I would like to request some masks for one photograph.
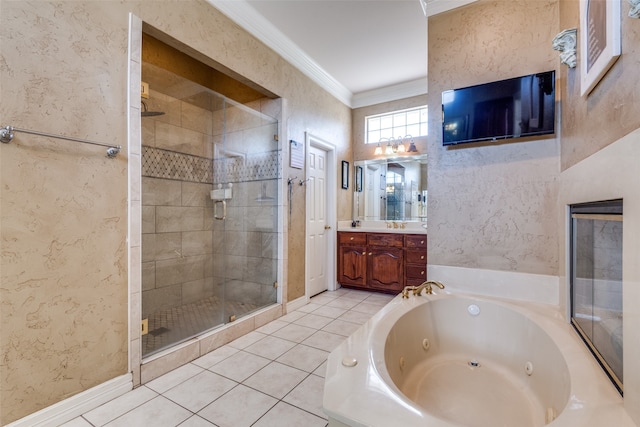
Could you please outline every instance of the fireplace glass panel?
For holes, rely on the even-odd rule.
[[[572,255],[571,278],[572,322],[597,359],[611,378],[618,389],[622,392],[623,365],[622,352],[623,347],[622,332],[623,314],[622,305],[622,200],[571,206]]]

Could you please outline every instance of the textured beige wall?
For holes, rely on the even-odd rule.
[[[45,1],[1,1],[0,10],[4,23],[0,29],[1,124],[121,144],[125,148],[116,160],[106,159],[101,148],[17,133],[14,143],[0,146],[2,282],[0,288],[2,333],[0,339],[1,386],[0,423],[4,424],[127,372],[127,174],[126,119],[128,14],[132,12],[152,26],[286,99],[287,138],[303,141],[306,130],[336,145],[338,159],[350,159],[351,111],[205,2],[146,1],[142,2]],[[304,295],[304,187],[296,189],[293,202],[296,214],[289,230],[289,277],[288,300]],[[350,217],[350,197],[338,191],[339,218]],[[284,178],[292,174],[285,166]]]
[[[560,68],[562,108],[562,145],[561,150],[563,170],[575,164],[634,130],[640,127],[640,81],[637,76],[640,65],[640,21],[627,17],[630,6],[627,1],[621,1],[621,24],[622,54],[588,96],[582,98],[580,87],[580,67],[571,70],[564,66]],[[560,28],[578,28],[578,39],[584,34],[580,29],[578,1],[561,0],[560,5]],[[580,51],[577,57],[580,61]]]
[[[443,148],[441,132],[441,94],[443,90],[555,69],[558,63],[557,52],[551,49],[551,42],[558,30],[558,1],[493,1],[483,0],[471,5],[429,18],[429,123],[431,131],[428,146],[429,214],[428,212],[429,264],[553,275],[558,274],[557,203],[557,182],[559,171],[559,144],[556,138],[518,140],[500,143],[468,144],[453,148]]]

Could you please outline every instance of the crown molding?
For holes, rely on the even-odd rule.
[[[350,108],[354,94],[331,76],[311,58],[304,53],[301,49],[272,24],[261,15],[244,0],[205,0],[210,4],[277,53],[308,77]]]
[[[435,15],[469,4],[478,1],[476,0],[421,0],[420,2],[423,7],[423,11],[427,10],[425,14],[428,17]]]
[[[426,75],[425,77],[411,81],[385,87],[362,92],[355,94],[352,98],[352,108],[358,108],[401,99],[427,94],[428,85]]]

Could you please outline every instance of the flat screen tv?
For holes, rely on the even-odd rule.
[[[462,88],[444,91],[442,95],[443,125],[443,142],[444,146],[483,141],[495,141],[503,139],[534,136],[555,133],[555,70]]]

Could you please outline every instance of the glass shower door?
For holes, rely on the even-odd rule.
[[[223,294],[225,303],[224,308],[226,321],[233,321],[263,307],[277,302],[278,229],[278,184],[280,176],[279,167],[278,123],[275,119],[227,99],[225,103],[222,139],[214,145],[214,175],[212,196],[214,208],[214,282]]]
[[[142,355],[147,357],[186,341],[277,301],[276,283],[278,259],[278,189],[280,153],[277,138],[277,121],[244,105],[236,103],[209,89],[159,67],[142,62],[142,79],[150,84],[149,97],[142,101],[142,322],[147,324],[147,333],[142,335]],[[263,100],[256,105],[267,105],[273,100]]]

